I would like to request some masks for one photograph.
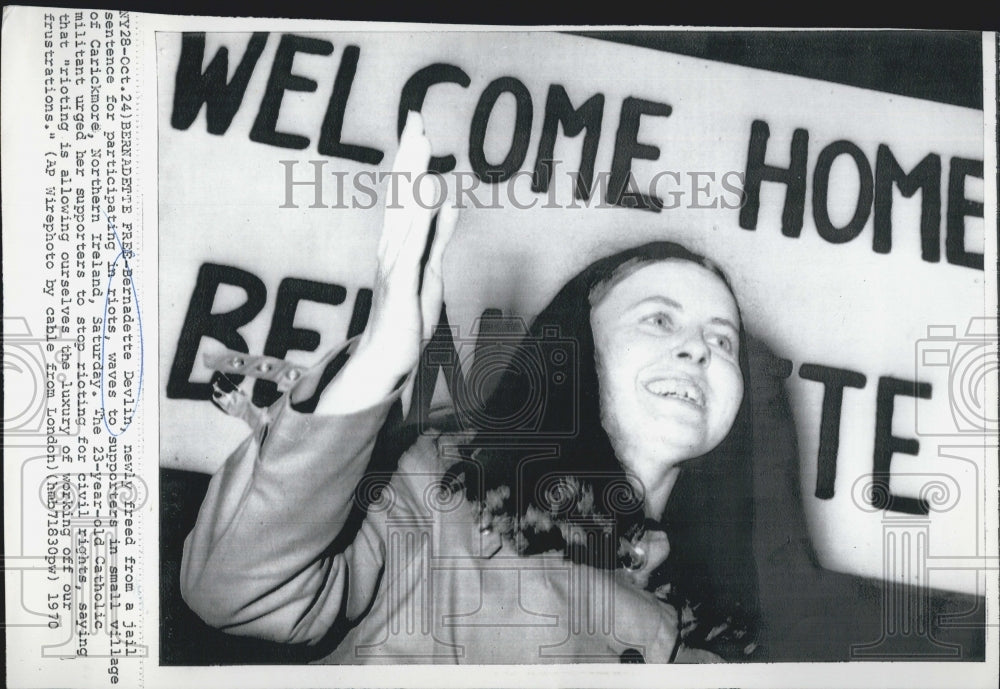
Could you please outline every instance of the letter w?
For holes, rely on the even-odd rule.
[[[207,132],[217,135],[225,134],[242,102],[244,94],[257,62],[265,46],[268,36],[268,32],[255,32],[248,43],[247,48],[231,82],[226,82],[228,70],[228,48],[220,47],[203,74],[201,70],[205,51],[205,32],[184,32],[182,39],[182,48],[176,76],[171,124],[177,130],[187,130],[196,119],[202,104],[206,103]]]

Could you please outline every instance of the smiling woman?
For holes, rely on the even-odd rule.
[[[702,455],[717,446],[728,433],[743,397],[743,377],[739,367],[739,315],[733,295],[721,277],[696,263],[674,259],[643,266],[623,279],[599,299],[592,312],[601,395],[602,421],[620,461],[646,485],[646,515],[660,517],[681,462]]]
[[[717,661],[706,649],[746,656],[755,646],[756,576],[750,549],[751,507],[747,410],[743,389],[747,369],[742,322],[735,298],[723,274],[707,260],[669,241],[643,245],[600,259],[567,283],[535,320],[490,394],[462,429],[445,421],[440,434],[398,424],[400,403],[407,408],[423,342],[429,337],[442,307],[441,260],[457,217],[444,209],[431,239],[432,212],[410,199],[386,211],[371,317],[365,331],[346,350],[333,352],[298,379],[287,394],[253,421],[255,431],[216,474],[185,548],[180,582],[185,600],[205,621],[232,633],[330,647],[326,663],[417,662],[484,663]],[[410,114],[395,169],[414,172],[426,169],[431,153],[418,115]],[[508,425],[522,414],[527,399],[534,406],[531,428]],[[305,407],[322,390],[312,414]],[[341,367],[331,380],[327,364]]]
[[[601,258],[570,280],[537,316],[511,361],[537,360],[544,366],[538,344],[553,333],[575,344],[574,381],[567,386],[554,375],[543,377],[541,417],[529,433],[498,438],[493,422],[514,417],[541,378],[524,374],[523,367],[509,366],[478,413],[461,415],[480,422],[462,460],[451,467],[448,475],[463,477],[466,497],[481,508],[483,523],[492,524],[524,554],[561,552],[570,560],[598,568],[628,572],[629,579],[688,613],[683,624],[684,641],[742,659],[755,644],[758,609],[757,575],[751,547],[753,512],[749,399],[743,393],[749,369],[741,312],[725,275],[713,262],[675,243],[663,241],[644,244]]]

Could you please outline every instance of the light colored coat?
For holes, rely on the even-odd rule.
[[[629,573],[604,571],[570,562],[557,553],[523,557],[478,518],[471,504],[438,488],[441,475],[457,457],[447,436],[422,435],[402,456],[387,485],[352,531],[349,518],[356,493],[370,493],[378,478],[367,471],[377,435],[399,392],[367,410],[340,416],[302,414],[289,405],[287,393],[253,423],[255,429],[213,477],[195,527],[185,542],[180,585],[185,601],[205,622],[230,633],[292,643],[317,644],[341,616],[355,625],[323,663],[536,663],[617,662],[628,648],[640,652],[647,663],[707,659],[679,645],[677,611],[637,585]],[[302,385],[314,384],[328,357],[302,376]]]

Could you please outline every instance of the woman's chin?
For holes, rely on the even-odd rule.
[[[650,455],[658,457],[661,461],[672,464],[677,463],[700,456],[708,450],[707,433],[701,424],[692,424],[672,418],[659,423],[654,433],[648,434],[647,451]]]

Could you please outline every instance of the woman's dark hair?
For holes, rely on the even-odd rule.
[[[509,359],[499,376],[483,376],[497,385],[481,402],[455,401],[460,417],[471,427],[472,438],[445,478],[455,487],[461,485],[466,495],[523,554],[558,550],[575,561],[610,569],[626,564],[618,539],[636,539],[650,525],[644,514],[641,494],[631,486],[602,425],[590,309],[616,284],[643,265],[668,260],[691,261],[717,274],[732,294],[727,277],[714,263],[676,243],[661,241],[637,246],[597,260],[569,281],[534,320],[527,334],[515,347],[496,345]],[[758,612],[756,569],[752,552],[753,512],[749,396],[745,393],[732,428],[721,444],[707,455],[682,462],[677,481],[657,527],[667,531],[672,554],[653,574],[648,587],[665,593],[682,610],[692,611],[697,622],[686,638],[688,645],[718,646],[735,639],[751,640]],[[741,317],[739,363],[747,391],[749,387],[748,348]],[[477,355],[491,356],[487,344]]]

